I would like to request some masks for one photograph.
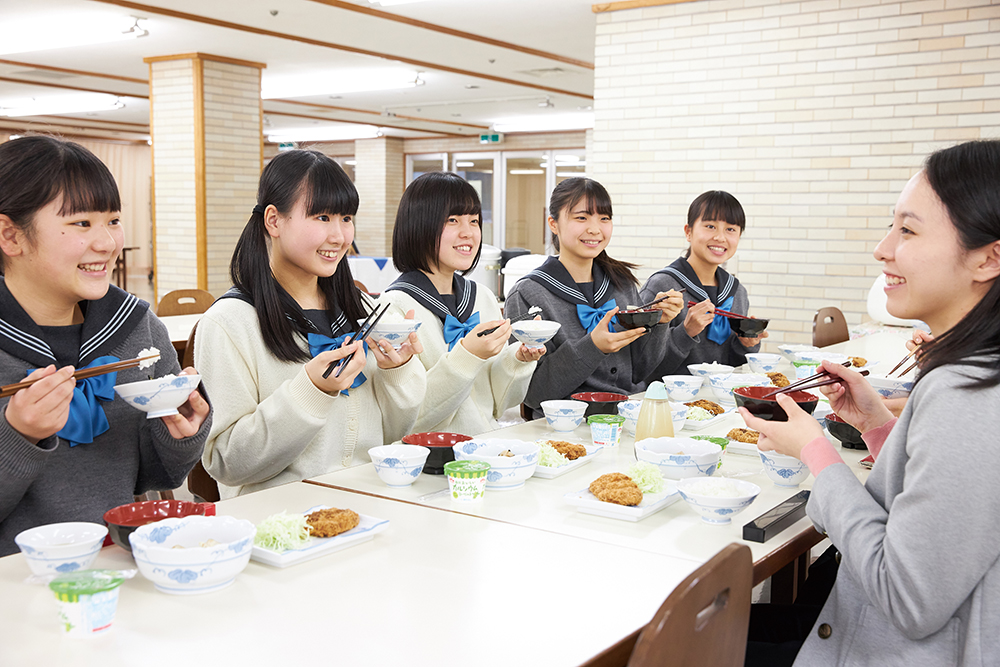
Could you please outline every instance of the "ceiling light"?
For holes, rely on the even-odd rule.
[[[549,97],[546,97],[543,102],[538,103],[538,107],[543,108],[554,108],[554,105]]]
[[[576,172],[560,172],[556,171],[556,176],[566,178],[578,177],[585,173],[584,171]]]
[[[348,93],[409,88],[426,84],[419,72],[403,68],[379,68],[375,69],[341,70],[315,70],[288,75],[268,75],[265,71],[261,87],[261,98],[266,99],[295,98],[301,97],[324,96],[333,99],[340,95]]]
[[[97,16],[65,13],[57,18],[48,13],[43,20],[37,17],[20,20],[4,20],[3,38],[0,42],[0,55],[49,50],[129,40],[145,36],[150,33],[138,23],[147,19],[133,16],[129,17],[116,16],[110,19],[107,15]]]
[[[358,162],[354,159],[344,160],[344,164],[350,166],[355,166]]]
[[[549,114],[538,116],[528,116],[504,118],[494,121],[492,128],[494,132],[503,133],[561,131],[583,130],[594,128],[594,113],[575,113]]]
[[[267,140],[272,143],[285,143],[305,141],[333,141],[375,138],[381,135],[377,126],[367,125],[327,125],[329,126],[298,128],[289,128],[267,132]]]
[[[455,166],[460,168],[467,167],[474,167],[475,163],[472,161],[456,161]]]
[[[117,110],[126,106],[117,97],[103,94],[80,94],[71,96],[49,97],[38,100],[32,100],[6,107],[0,107],[0,116],[5,117],[40,116]]]
[[[544,170],[540,169],[511,169],[507,172],[512,175],[536,175],[545,174]]]

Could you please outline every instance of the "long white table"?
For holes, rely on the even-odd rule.
[[[93,638],[70,639],[57,627],[55,599],[47,587],[22,583],[29,571],[20,553],[0,560],[0,664],[147,665],[207,664],[307,664],[374,665],[577,665],[644,625],[673,588],[701,563],[696,560],[667,557],[644,551],[475,518],[298,482],[218,503],[217,512],[257,522],[278,511],[299,512],[320,504],[347,507],[391,522],[370,541],[284,570],[252,562],[230,588],[193,597],[162,594],[140,575],[122,585],[117,618],[109,632]],[[132,568],[131,555],[114,545],[104,549],[93,567]]]

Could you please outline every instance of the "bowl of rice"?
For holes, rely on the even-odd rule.
[[[370,336],[373,341],[385,340],[398,350],[408,340],[409,334],[418,330],[422,323],[414,319],[406,319],[398,313],[386,313],[375,327]]]
[[[561,327],[560,323],[543,320],[523,320],[512,324],[512,334],[517,340],[529,348],[537,348],[544,347],[547,342],[553,338]]]
[[[729,525],[733,517],[751,505],[761,490],[759,486],[748,481],[728,478],[714,478],[699,477],[680,480],[677,484],[679,493],[689,506],[699,514],[705,522],[714,525]]]

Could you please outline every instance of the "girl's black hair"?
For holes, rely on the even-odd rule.
[[[689,228],[693,228],[698,219],[709,221],[724,221],[729,224],[736,225],[740,228],[741,232],[745,231],[746,221],[744,210],[739,202],[734,196],[727,192],[719,190],[711,190],[703,193],[693,200],[689,207],[687,217],[687,224]],[[691,250],[690,245],[683,257],[690,257]]]
[[[549,215],[557,220],[564,209],[575,207],[581,201],[586,201],[586,210],[588,214],[597,214],[613,218],[611,199],[606,189],[597,181],[582,177],[567,178],[557,185],[551,195],[549,205]],[[604,271],[616,289],[624,289],[630,284],[638,286],[639,282],[633,273],[638,265],[614,259],[607,254],[606,250],[602,250],[594,260]],[[553,244],[558,252],[559,246],[558,235],[553,235]]]
[[[0,144],[0,214],[8,216],[30,242],[34,237],[34,218],[37,212],[61,196],[59,215],[68,216],[88,212],[121,212],[121,202],[118,189],[110,170],[91,152],[78,144],[46,136],[39,135],[20,138]],[[2,268],[2,253],[0,253],[0,268]]]
[[[264,225],[264,210],[271,204],[284,216],[288,216],[301,198],[307,217],[321,214],[353,216],[358,212],[359,200],[356,188],[342,168],[332,159],[319,152],[308,150],[295,150],[278,153],[262,171],[257,196],[257,204],[236,245],[230,267],[230,274],[233,284],[253,300],[266,348],[280,360],[292,362],[306,361],[311,357],[296,339],[296,333],[313,329],[300,306],[281,286],[271,271],[269,259],[270,238]],[[341,260],[335,273],[329,277],[319,277],[318,284],[325,297],[332,321],[334,305],[338,306],[351,323],[368,317],[360,292],[355,286],[346,257]]]
[[[437,264],[442,233],[449,216],[471,215],[478,216],[482,225],[481,205],[479,197],[474,187],[457,174],[449,172],[429,172],[418,177],[406,188],[399,203],[393,232],[392,257],[395,268],[402,273],[413,271],[433,272]],[[473,270],[479,261],[482,245],[481,241],[471,266],[463,275]]]
[[[924,173],[930,185],[947,210],[949,219],[957,231],[961,245],[967,251],[973,251],[1000,240],[1000,139],[969,142],[935,152],[926,159]],[[920,372],[917,381],[932,369],[949,364],[961,364],[988,370],[983,377],[970,380],[966,388],[988,388],[1000,384],[1000,369],[996,357],[1000,352],[1000,279],[995,279],[984,297],[956,325],[921,348]]]

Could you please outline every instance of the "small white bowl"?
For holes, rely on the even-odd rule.
[[[625,417],[625,421],[624,426],[626,433],[630,434],[634,436],[639,413],[642,402],[641,400],[630,400],[618,403],[618,415]]]
[[[431,449],[423,446],[402,444],[391,445],[372,447],[368,452],[379,478],[389,486],[393,488],[404,488],[410,486],[420,476]]]
[[[742,373],[734,373],[726,375],[713,375],[709,377],[714,396],[719,400],[733,404],[735,400],[732,394],[732,390],[739,387],[748,386],[770,386],[770,380],[767,376],[761,375]]]
[[[717,469],[723,449],[718,445],[707,441],[688,438],[671,438],[661,437],[644,439],[635,443],[635,454],[638,460],[652,463],[659,468],[663,477],[677,480],[693,477],[711,477]]]
[[[681,403],[673,403],[672,401],[671,406],[672,422],[675,435],[681,431],[686,424],[686,418],[689,407]]]
[[[160,591],[172,594],[195,594],[219,590],[231,584],[248,563],[251,555],[256,528],[251,522],[227,516],[193,516],[170,518],[139,527],[129,536],[133,556],[140,572]],[[218,543],[212,546],[200,546],[211,539]]]
[[[913,377],[901,378],[887,378],[883,376],[873,376],[869,375],[868,380],[872,387],[884,398],[894,399],[908,396],[912,389],[914,382]]]
[[[370,337],[375,341],[386,340],[397,350],[407,341],[409,334],[418,330],[422,323],[417,320],[405,320],[401,322],[380,322],[372,332]]]
[[[133,407],[147,413],[147,419],[178,414],[177,408],[185,402],[190,394],[197,388],[201,380],[199,374],[193,375],[169,375],[154,379],[117,385],[113,387],[120,397]]]
[[[748,361],[751,372],[760,374],[776,372],[779,365],[783,360],[781,355],[769,353],[750,353],[745,355]]]
[[[796,359],[796,354],[802,351],[814,351],[819,349],[818,347],[806,344],[781,344],[777,346],[780,352],[791,359]]]
[[[24,555],[29,567],[34,574],[55,574],[72,572],[88,568],[96,558],[108,533],[107,527],[99,524],[86,522],[64,522],[44,525],[22,531],[14,537],[14,541]]]
[[[703,521],[715,525],[726,525],[731,523],[731,518],[749,506],[760,492],[760,487],[748,481],[728,478],[705,478],[699,477],[677,481],[678,491],[691,508],[701,515]],[[720,491],[732,491],[732,493],[722,496],[714,494]]]
[[[704,377],[696,375],[669,375],[662,377],[662,381],[668,393],[670,400],[677,401],[688,401],[693,400],[701,388],[704,382]]]
[[[456,460],[475,460],[488,462],[491,467],[487,475],[486,488],[494,490],[509,490],[522,487],[527,479],[532,476],[537,466],[540,454],[540,445],[535,442],[491,438],[489,439],[475,439],[453,445]],[[498,455],[508,449],[515,455],[507,457]]]
[[[714,362],[712,363],[707,363],[691,364],[686,366],[691,374],[702,377],[709,377],[718,374],[730,374],[736,369],[731,366]]]
[[[801,361],[820,362],[824,360],[839,364],[847,361],[850,357],[846,354],[830,351],[825,351],[821,349],[803,351],[796,353],[796,360]]]
[[[588,406],[586,402],[573,400],[550,400],[541,402],[540,406],[548,424],[553,430],[560,432],[571,432],[583,422],[585,412]]]
[[[785,487],[796,487],[809,476],[810,472],[806,464],[792,456],[783,455],[771,450],[758,450],[767,477],[778,486]]]
[[[546,343],[554,337],[561,326],[560,323],[543,320],[523,320],[512,324],[512,332],[515,338],[529,348],[535,348],[544,347]]]

